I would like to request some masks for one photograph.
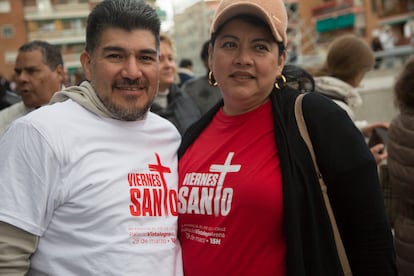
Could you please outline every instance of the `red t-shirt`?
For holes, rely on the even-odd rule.
[[[271,103],[269,101],[260,107],[248,113],[235,116],[227,116],[220,110],[209,125],[189,148],[179,162],[179,236],[182,246],[185,276],[220,275],[285,275],[286,267],[285,259],[286,245],[283,223],[283,206],[282,185],[280,164],[274,136]]]

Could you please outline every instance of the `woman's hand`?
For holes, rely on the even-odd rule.
[[[377,122],[368,125],[361,130],[361,131],[365,137],[370,137],[372,134],[373,129],[378,127],[379,128],[384,128],[388,129],[389,127],[389,123],[381,122]]]
[[[384,160],[386,159],[388,155],[386,151],[384,149],[384,144],[378,144],[371,147],[370,150],[374,157],[377,164],[378,165]]]

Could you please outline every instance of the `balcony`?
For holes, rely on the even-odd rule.
[[[29,32],[28,37],[29,41],[36,40],[44,40],[49,42],[49,43],[57,45],[68,44],[85,43],[86,30],[82,29],[67,29],[69,30],[51,31],[41,31]]]
[[[353,1],[343,1],[339,2],[335,0],[330,1],[326,2],[323,4],[312,8],[312,15],[317,18],[324,17],[328,17],[333,14],[342,13],[346,12],[354,7]]]
[[[351,13],[347,13],[349,14],[345,14],[333,17],[322,19],[317,21],[316,24],[316,29],[318,33],[326,32],[335,30],[342,29],[354,26],[355,22],[355,14]]]
[[[410,12],[401,13],[387,16],[386,16],[379,18],[379,21],[380,25],[387,25],[402,24],[410,20],[414,20],[414,11]]]
[[[65,4],[53,5],[51,9],[40,10],[36,7],[30,6],[24,8],[25,20],[33,21],[42,20],[64,19],[73,18],[85,18],[90,14],[89,4],[85,3],[78,3],[74,4],[72,3],[70,4]]]
[[[324,4],[314,7],[312,10],[313,19],[315,20],[316,24],[316,29],[318,33],[328,32],[341,29],[352,27],[354,26],[358,16],[360,16],[364,11],[363,5],[354,4],[354,1],[349,0],[341,1],[332,0],[324,3]]]
[[[398,0],[393,2],[392,6],[388,1],[377,7],[377,12],[380,25],[391,25],[396,24],[403,23],[409,20],[414,20],[414,1]]]
[[[77,68],[81,67],[80,58],[81,53],[72,53],[70,54],[62,54],[62,57],[64,61],[64,66],[69,69],[72,68]]]
[[[378,17],[380,18],[397,17],[407,14],[414,13],[414,2],[412,1],[406,1],[398,0],[393,2],[393,5],[387,4],[386,3],[382,5],[378,6]]]

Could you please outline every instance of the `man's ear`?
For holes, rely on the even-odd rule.
[[[91,59],[90,54],[85,51],[83,51],[80,56],[80,61],[82,65],[86,81],[91,79],[91,69],[90,71],[91,63]]]
[[[66,72],[63,65],[62,64],[58,64],[60,65],[57,65],[56,69],[54,70],[59,77],[60,82],[63,83],[64,83],[66,76],[64,75],[68,72]]]

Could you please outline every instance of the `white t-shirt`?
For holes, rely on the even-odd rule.
[[[181,249],[177,239],[177,151],[181,136],[171,123],[150,112],[144,120],[128,122],[99,117],[71,100],[63,102],[43,107],[15,121],[4,135],[0,141],[0,220],[25,230],[40,237],[38,248],[32,257],[30,275],[182,275]]]
[[[10,123],[16,119],[25,115],[34,109],[32,108],[28,108],[24,105],[23,101],[20,101],[0,111],[0,136],[1,136]]]

